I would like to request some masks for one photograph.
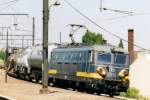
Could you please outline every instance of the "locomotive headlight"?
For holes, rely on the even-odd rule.
[[[120,78],[128,81],[129,80],[128,75],[128,70],[126,69],[122,69],[118,74],[118,75]]]
[[[96,71],[100,76],[105,77],[106,73],[105,69],[102,67],[97,67]]]

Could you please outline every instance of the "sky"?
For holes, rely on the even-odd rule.
[[[103,7],[110,9],[114,9],[117,10],[134,12],[135,13],[131,16],[127,15],[128,14],[119,13],[111,11],[100,11],[100,0],[68,0],[73,6],[80,10],[83,14],[87,16],[94,21],[99,25],[102,27],[115,34],[126,40],[127,40],[127,33],[128,29],[134,29],[135,33],[135,44],[142,46],[143,48],[150,49],[150,44],[149,46],[150,38],[149,40],[150,28],[150,18],[149,20],[150,12],[150,0],[103,0],[102,4],[102,8]],[[6,2],[13,1],[11,0],[0,0],[0,13],[26,13],[30,15],[28,16],[0,16],[0,27],[9,26],[11,25],[11,29],[8,34],[32,34],[32,18],[34,15],[35,19],[35,23],[36,25],[35,30],[35,34],[36,38],[41,39],[42,39],[42,10],[43,0],[19,0],[15,3],[9,6],[5,5],[1,5]],[[59,6],[51,6],[50,9],[49,31],[49,42],[59,42],[59,37],[60,31],[62,34],[62,42],[70,42],[69,34],[71,29],[68,25],[69,24],[79,24],[84,25],[91,31],[103,34],[104,38],[110,43],[116,45],[118,44],[119,40],[101,29],[100,29],[94,25],[86,19],[79,14],[68,5],[63,1],[65,0],[60,0],[61,5]],[[75,36],[75,41],[80,42],[83,35],[86,30],[87,29],[80,29],[75,33],[74,38]],[[49,0],[50,4],[48,5],[52,5],[55,1],[56,0]],[[18,31],[15,29],[28,30],[28,32]],[[19,24],[15,27],[13,24],[15,23]],[[4,33],[6,33],[6,30],[4,30]],[[124,41],[124,45],[126,46],[126,44]],[[13,43],[9,44],[12,45]],[[21,42],[20,40],[19,43]]]

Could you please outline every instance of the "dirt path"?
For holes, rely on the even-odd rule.
[[[9,82],[5,83],[4,75],[5,76],[4,70],[0,69],[0,95],[3,95],[8,97],[11,98],[18,100],[116,100],[118,99],[108,97],[95,95],[91,94],[83,93],[75,91],[67,90],[54,87],[50,87],[48,88],[52,91],[56,91],[54,93],[48,94],[42,94],[44,95],[39,94],[39,90],[40,90],[42,86],[39,84],[32,83],[25,81],[16,79],[8,76],[8,81]]]

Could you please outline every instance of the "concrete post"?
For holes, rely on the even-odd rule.
[[[7,65],[8,59],[8,27],[7,29],[7,33],[6,46],[6,52],[5,65],[6,63],[5,69],[6,67],[5,72],[5,83],[7,83],[7,71],[8,65],[7,67],[8,63]]]
[[[33,31],[32,29],[33,33],[32,36],[33,34],[32,39],[32,46],[36,45],[35,44],[35,18],[33,16],[33,27],[32,25],[33,29]]]
[[[48,89],[48,29],[49,15],[49,0],[43,0],[43,59],[42,74],[42,89],[40,91],[41,94],[45,94],[50,92]]]

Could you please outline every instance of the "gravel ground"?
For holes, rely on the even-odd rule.
[[[5,77],[4,79],[5,74],[4,70],[0,69],[0,95],[6,96],[10,98],[12,98],[18,100],[119,100],[115,98],[105,97],[107,96],[102,96],[91,94],[84,93],[80,92],[74,91],[63,89],[58,88],[54,87],[49,87],[49,89],[54,93],[46,94],[39,94],[39,90],[43,87],[39,84],[37,84],[21,80],[16,79],[8,76],[8,81],[9,82],[5,83]]]

